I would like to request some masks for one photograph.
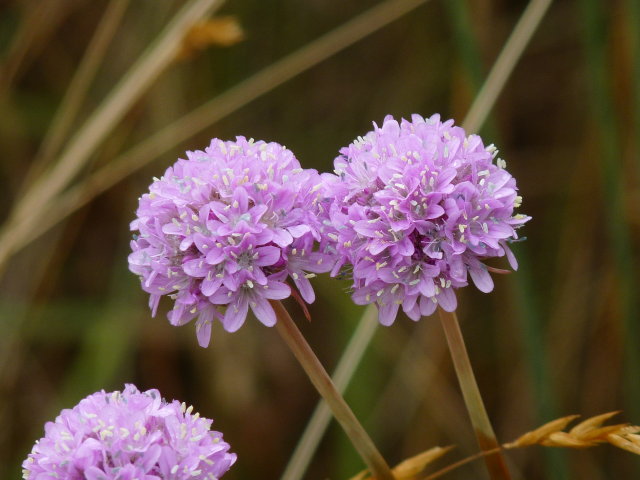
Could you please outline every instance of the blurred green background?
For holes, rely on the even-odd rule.
[[[282,143],[293,150],[303,165],[328,172],[339,149],[391,113],[397,117],[438,112],[460,123],[528,2],[511,0],[429,0],[350,46],[344,45],[295,77],[271,89],[277,71],[266,74],[250,89],[239,88],[242,81],[380,3],[369,0],[339,1],[239,0],[226,2],[215,15],[232,17],[220,25],[240,25],[242,40],[230,29],[205,49],[194,44],[170,63],[129,106],[73,178],[73,185],[93,199],[32,242],[22,242],[6,264],[0,280],[0,470],[1,478],[19,478],[20,465],[49,419],[97,389],[121,389],[126,381],[191,403],[225,435],[240,459],[225,479],[279,478],[317,400],[317,394],[275,331],[251,320],[234,335],[215,327],[210,348],[198,348],[192,324],[178,329],[166,322],[167,302],[153,319],[136,277],[127,271],[129,228],[139,198],[150,182],[187,150],[204,148],[212,137],[227,139],[240,135]],[[486,296],[470,287],[461,292],[458,312],[476,374],[500,441],[509,441],[551,419],[573,413],[589,416],[622,409],[621,420],[640,423],[640,356],[638,352],[638,242],[640,234],[640,3],[636,0],[557,0],[550,7],[480,132],[486,143],[497,144],[524,197],[522,211],[534,217],[522,232],[529,240],[514,247],[522,265],[517,273],[496,278],[496,291]],[[110,11],[113,30],[95,74],[64,139],[72,138],[150,44],[187,2],[164,0],[6,0],[0,3],[0,194],[5,222],[31,182],[30,171],[47,175],[63,147],[43,161],[43,140],[50,137],[54,117],[93,37]],[[391,465],[435,445],[459,447],[438,463],[439,467],[477,451],[438,321],[431,317],[415,323],[402,316],[392,327],[379,329],[346,396]],[[539,446],[507,454],[516,478],[640,479],[640,463],[631,454],[605,446],[582,451],[550,452]],[[289,305],[302,330],[330,371],[335,365],[363,310],[351,304],[346,283],[319,277],[309,324],[295,305]],[[204,125],[186,122],[183,138],[165,136],[166,144],[147,164],[95,196],[96,186],[84,181],[165,126],[221,94],[239,89],[235,97],[218,105],[219,117]],[[349,478],[364,467],[338,427],[332,424],[305,478]],[[482,462],[476,462],[443,478],[484,478]],[[410,2],[388,2],[387,18]],[[312,60],[313,50],[300,57]]]

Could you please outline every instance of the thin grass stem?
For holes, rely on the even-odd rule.
[[[539,305],[537,303],[529,269],[521,268],[514,281],[515,305],[519,313],[514,316],[520,323],[527,367],[530,371],[537,416],[539,420],[556,416],[555,400],[550,387],[551,385]],[[483,80],[480,55],[475,46],[479,43],[473,33],[472,15],[469,11],[469,4],[463,0],[452,0],[446,3],[451,18],[455,40],[463,63],[472,85],[477,91],[481,90]],[[560,480],[569,476],[565,452],[555,449],[546,449],[543,454],[549,479]],[[478,125],[478,130],[482,129],[493,142],[499,144],[498,132],[491,125],[488,114],[491,104],[486,112],[478,112],[477,118],[481,118],[486,126]],[[521,267],[525,267],[529,263],[526,245],[518,245],[518,256]],[[516,39],[522,36],[518,29],[528,28],[529,22],[519,22],[511,36]],[[485,95],[494,89],[486,87],[483,91]],[[533,19],[538,23],[542,21],[542,16]],[[470,128],[466,119],[462,126]],[[515,65],[512,61],[511,72]],[[500,78],[494,75],[492,79]]]
[[[507,480],[511,478],[502,455],[492,426],[487,413],[473,372],[457,317],[456,312],[447,312],[438,307],[438,312],[445,334],[451,355],[467,409],[469,414],[480,449],[484,452],[497,449],[497,452],[485,457],[485,461],[491,478],[495,480]]]
[[[29,190],[15,206],[0,235],[0,266],[15,251],[16,243],[34,227],[41,218],[33,213],[45,209],[47,204],[64,189],[85,164],[94,151],[133,104],[173,59],[184,33],[200,18],[222,4],[222,0],[190,0],[181,10],[131,69],[78,131],[51,170],[40,176]]]
[[[637,292],[638,278],[634,257],[633,238],[627,215],[625,201],[625,174],[622,159],[620,129],[617,123],[614,89],[610,66],[607,57],[607,49],[611,36],[606,23],[608,8],[596,0],[581,0],[581,6],[583,23],[586,27],[584,41],[587,60],[589,86],[593,120],[599,144],[598,149],[604,206],[606,210],[605,223],[609,239],[609,253],[616,271],[618,300],[620,310],[619,317],[621,336],[625,357],[625,391],[628,410],[636,417],[640,416],[640,384],[637,380],[640,375],[640,355],[637,348],[637,340],[640,335],[638,320],[640,309]]]
[[[331,413],[326,401],[320,401],[316,407],[282,475],[281,480],[297,480],[303,478],[311,459],[331,420]],[[376,310],[368,310],[368,314],[363,315],[344,352],[340,359],[332,378],[336,388],[340,394],[344,393],[366,350],[378,327]]]
[[[314,386],[327,403],[333,414],[368,467],[374,477],[378,480],[394,480],[394,477],[388,465],[376,447],[339,392],[328,374],[280,301],[271,301],[277,317],[276,328],[283,339],[305,371]]]
[[[25,178],[24,184],[27,188],[42,171],[46,165],[59,151],[79,111],[85,97],[103,59],[110,43],[125,12],[130,0],[111,0],[105,11],[80,63],[71,80],[65,94],[48,130],[38,153]]]
[[[43,0],[34,3],[22,5],[23,15],[19,26],[11,42],[3,56],[0,66],[0,99],[4,100],[11,91],[12,87],[20,78],[23,73],[28,70],[29,62],[35,58],[48,38],[64,20],[65,16],[75,7],[74,2],[60,2],[56,0]]]
[[[95,172],[80,184],[74,186],[58,196],[50,205],[29,213],[28,221],[16,222],[11,227],[5,226],[0,239],[0,272],[10,255],[14,254],[94,198],[124,178],[141,168],[160,155],[256,99],[413,10],[429,0],[386,0],[342,25],[267,67],[152,135]]]
[[[500,53],[483,86],[472,105],[463,126],[472,131],[477,131],[484,122],[486,118],[523,52],[544,16],[552,0],[531,0]]]

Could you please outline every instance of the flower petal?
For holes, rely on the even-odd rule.
[[[437,297],[438,303],[444,310],[448,312],[454,312],[457,306],[457,301],[456,296],[452,288],[444,288],[439,290],[441,291],[435,295]]]
[[[269,280],[267,285],[263,287],[262,294],[265,298],[270,299],[279,300],[287,298],[291,295],[291,291],[289,286],[284,283],[272,280]]]
[[[382,305],[378,305],[379,316],[378,314],[379,322],[383,325],[388,326],[394,323],[395,319],[396,319],[399,307],[399,304],[395,302],[391,302],[381,306]]]
[[[262,297],[255,295],[249,303],[253,312],[258,320],[266,326],[271,327],[276,324],[276,316],[274,310],[266,299]]]
[[[477,288],[484,293],[488,293],[492,291],[494,287],[494,283],[489,273],[484,265],[481,264],[476,267],[469,268],[469,272],[472,279]]]
[[[315,294],[310,282],[304,275],[305,274],[301,273],[297,275],[297,279],[294,279],[294,282],[300,293],[305,302],[312,304],[315,300]]]
[[[245,295],[238,295],[238,299],[234,302],[228,305],[222,322],[226,331],[231,332],[237,331],[243,324],[245,322],[248,311],[248,302]]]

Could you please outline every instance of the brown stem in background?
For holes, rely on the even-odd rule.
[[[373,476],[378,480],[394,480],[394,477],[388,465],[333,383],[330,377],[280,301],[270,301],[278,319],[276,326],[279,333],[305,371],[315,387],[327,403],[333,414],[368,467]]]
[[[456,312],[446,312],[442,308],[438,308],[439,315],[445,334],[464,399],[480,449],[484,452],[495,450],[495,453],[486,456],[485,460],[491,479],[496,480],[510,480],[511,478],[507,468],[492,426],[489,419],[473,372],[457,317]]]

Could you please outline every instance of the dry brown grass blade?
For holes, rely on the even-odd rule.
[[[64,21],[67,16],[81,3],[76,1],[41,0],[21,7],[23,14],[20,25],[17,30],[0,63],[0,99],[8,94],[13,86],[27,69],[29,65],[40,53],[51,37]]]
[[[453,446],[441,447],[437,446],[420,453],[401,462],[391,470],[396,480],[410,480],[415,478],[429,465],[447,453],[454,448]],[[363,470],[349,480],[363,480],[373,478],[368,470]]]
[[[609,443],[617,447],[638,455],[640,455],[640,436],[635,434],[628,434],[626,435],[610,435],[608,439]]]
[[[102,62],[113,37],[128,6],[130,0],[111,0],[106,8],[102,17],[77,69],[74,74],[37,154],[26,175],[23,184],[24,190],[28,189],[33,182],[44,170],[46,166],[60,150],[79,112],[91,84]]]
[[[177,14],[142,55],[136,63],[71,139],[54,166],[38,178],[14,207],[0,234],[0,266],[2,266],[17,247],[23,237],[36,227],[41,217],[32,213],[47,209],[48,204],[69,184],[121,118],[169,64],[173,58],[185,31],[201,18],[222,4],[224,0],[191,0]]]
[[[582,439],[578,437],[575,437],[566,432],[554,432],[539,441],[538,444],[551,447],[572,448],[578,449],[591,447],[596,445],[596,443]]]
[[[561,418],[548,423],[533,431],[526,433],[513,442],[503,445],[508,449],[516,448],[538,444],[545,446],[569,448],[588,448],[605,442],[640,455],[640,436],[636,435],[640,431],[640,427],[625,423],[603,426],[603,423],[620,412],[615,411],[591,417],[578,424],[567,432],[563,431],[571,421],[575,420],[578,416],[574,415]]]
[[[35,209],[27,208],[26,199],[22,198],[21,205],[16,206],[10,222],[6,222],[0,233],[0,275],[9,257],[56,224],[116,183],[171,148],[290,79],[314,66],[413,10],[429,0],[386,0],[267,67],[159,131],[92,174],[88,179],[53,198],[52,191],[59,193],[60,180],[48,178],[47,191],[38,191],[41,208]],[[86,149],[95,145],[95,138],[88,144],[87,135],[83,134],[84,142],[79,146],[85,158]],[[175,58],[175,51],[171,49],[170,54]],[[51,206],[46,205],[48,200],[53,200]],[[91,122],[102,126],[105,122]],[[65,179],[69,177],[68,173],[63,172]],[[72,152],[75,159],[79,152]]]
[[[572,421],[579,417],[579,415],[570,415],[547,423],[535,430],[528,432],[521,436],[513,442],[508,443],[503,446],[506,448],[516,448],[530,445],[539,444],[544,439],[553,433],[561,431]]]
[[[589,418],[581,422],[572,428],[570,431],[571,434],[577,436],[585,435],[588,432],[598,428],[606,421],[616,415],[620,413],[620,411],[612,411],[614,412],[609,412]]]
[[[547,423],[535,430],[526,433],[514,441],[501,446],[505,449],[513,449],[536,445],[555,447],[582,449],[607,443],[640,456],[640,426],[627,424],[601,425],[606,421],[620,412],[615,411],[591,417],[577,425],[567,432],[563,431],[572,421],[579,417],[579,415],[566,416]],[[490,451],[476,453],[443,468],[421,480],[432,480],[440,477],[462,466],[495,452]],[[360,476],[356,480],[360,480],[366,477]]]
[[[453,446],[441,447],[437,446],[419,454],[409,458],[400,463],[391,470],[397,480],[407,480],[413,478],[419,474],[429,465],[447,453],[454,448]]]

